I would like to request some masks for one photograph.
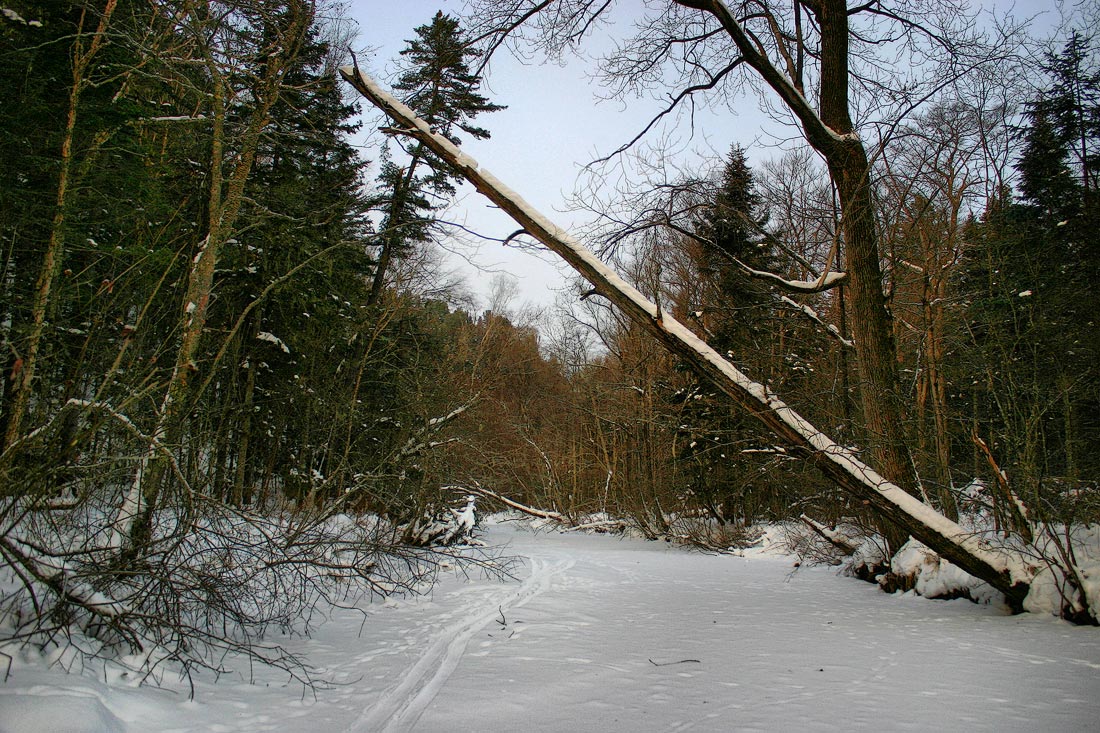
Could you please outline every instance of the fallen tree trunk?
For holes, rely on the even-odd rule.
[[[992,547],[877,473],[847,448],[832,441],[761,384],[754,382],[688,329],[643,296],[570,235],[560,229],[451,142],[433,132],[428,125],[354,66],[339,69],[344,79],[401,127],[394,132],[411,136],[432,150],[518,223],[529,234],[565,260],[603,295],[669,349],[769,427],[788,447],[791,452],[813,462],[825,475],[858,500],[869,504],[883,516],[957,566],[1002,592],[1013,609],[1021,611],[1036,569],[1019,551]]]
[[[567,523],[567,518],[558,512],[542,510],[526,505],[479,486],[463,487],[463,491],[496,501],[510,508],[532,517],[560,522],[564,524]]]

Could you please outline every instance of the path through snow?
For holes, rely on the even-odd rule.
[[[507,627],[507,616],[550,588],[553,579],[574,565],[573,559],[563,559],[550,562],[536,555],[530,555],[530,573],[518,588],[495,593],[477,594],[470,600],[461,604],[457,612],[444,614],[438,618],[449,620],[456,616],[458,621],[433,634],[425,650],[419,651],[415,663],[399,677],[398,682],[382,694],[347,731],[353,733],[411,729],[449,679],[463,657],[472,638],[498,619],[502,630]]]
[[[272,672],[258,671],[258,684],[247,684],[248,669],[219,683],[199,682],[196,702],[186,702],[186,687],[169,680],[167,691],[19,664],[0,692],[0,732],[58,731],[57,720],[70,721],[72,730],[193,733],[433,731],[763,731],[916,730],[1093,731],[1100,717],[1100,631],[1038,616],[1011,616],[963,601],[940,602],[882,594],[870,585],[837,576],[831,569],[794,569],[790,558],[707,556],[634,540],[546,532],[536,535],[513,524],[491,527],[488,540],[508,545],[507,553],[527,558],[519,580],[503,584],[486,579],[445,579],[429,597],[372,605],[368,618],[343,610],[310,638],[286,640],[289,649],[306,654],[329,684],[312,696]]]

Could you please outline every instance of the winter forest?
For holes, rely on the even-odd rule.
[[[516,557],[486,529],[507,519],[579,541],[625,537],[700,562],[768,551],[792,574],[823,566],[822,585],[860,578],[844,592],[921,596],[914,613],[936,614],[932,599],[1039,618],[1088,640],[1094,663],[1074,674],[1096,678],[1100,606],[1100,18],[1095,1],[987,6],[962,0],[649,0],[471,0],[453,13],[424,8],[383,78],[361,66],[365,41],[341,0],[0,0],[0,596],[0,665],[15,684],[28,669],[179,687],[183,697],[240,665],[277,671],[319,700],[339,687],[282,639],[310,638],[336,609],[364,608],[359,637],[384,638],[389,621],[369,610],[423,596],[456,573],[490,589],[527,577],[516,596],[481,619],[507,637],[514,613],[578,562]],[[495,117],[510,101],[491,92],[494,66],[518,58],[535,86],[545,65],[589,58],[592,88],[607,99],[654,98],[661,108],[585,169],[575,206],[587,223],[567,233],[522,199],[531,170],[485,170],[461,146],[491,143]],[[448,265],[456,228],[446,212],[460,190],[484,197],[515,221],[508,232],[465,232],[507,247],[550,250],[576,271],[554,306],[524,305],[518,280],[484,272],[485,297]],[[708,152],[680,160],[660,132],[669,120],[759,106],[778,132],[766,143],[711,134]],[[445,677],[414,679],[405,706],[345,730],[410,730]],[[702,662],[670,649],[684,673]],[[0,695],[0,732],[14,707]],[[464,646],[483,628],[460,628]]]

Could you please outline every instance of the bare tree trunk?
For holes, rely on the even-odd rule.
[[[844,0],[823,0],[815,11],[821,27],[822,50],[820,91],[822,123],[843,139],[837,140],[830,136],[808,136],[812,145],[824,155],[841,204],[841,223],[844,236],[851,312],[849,321],[857,349],[863,416],[875,462],[885,477],[912,493],[918,482],[906,436],[891,318],[886,306],[872,193],[871,169],[863,144],[855,134],[849,112],[848,95],[848,9]]]
[[[850,378],[850,369],[848,352],[842,343],[837,347],[838,353],[840,378],[841,408],[841,413],[845,429],[851,431],[853,426],[852,401]],[[845,288],[842,286],[836,290],[839,330],[842,339],[848,339],[850,335],[847,319],[847,308],[846,303],[847,297]]]
[[[762,385],[753,382],[687,328],[662,311],[569,236],[447,140],[435,134],[405,106],[386,93],[356,68],[346,67],[340,70],[345,79],[387,115],[457,170],[483,194],[511,216],[525,231],[551,249],[594,285],[598,291],[675,354],[711,380],[742,407],[750,411],[786,443],[793,454],[805,457],[857,500],[864,501],[945,558],[1001,591],[1015,608],[1021,608],[1028,591],[1033,568],[1021,554],[1005,549],[994,552],[986,548],[974,535],[936,512],[858,459],[850,450],[833,442]]]
[[[23,420],[28,406],[51,299],[52,290],[63,258],[65,220],[73,161],[73,149],[80,97],[87,82],[87,74],[92,61],[103,45],[107,29],[118,0],[108,0],[87,49],[83,41],[84,13],[81,18],[73,48],[73,78],[61,147],[55,210],[49,237],[40,272],[36,283],[31,315],[32,323],[26,350],[19,363],[18,374],[8,383],[13,392],[9,408],[4,415],[4,430],[0,449],[13,443],[21,433]]]
[[[245,390],[242,400],[242,410],[234,476],[232,486],[231,500],[234,506],[243,507],[251,504],[253,493],[252,486],[249,482],[248,462],[253,428],[253,407],[257,366],[255,358],[249,360],[246,376]],[[253,340],[258,334],[262,316],[258,311],[254,319],[254,324],[250,332]]]
[[[217,49],[207,46],[200,50],[212,83],[212,132],[207,231],[192,261],[182,316],[182,335],[174,366],[161,404],[153,437],[158,441],[166,437],[170,443],[183,427],[180,421],[190,390],[192,377],[198,372],[197,358],[213,290],[215,269],[222,246],[230,239],[243,202],[245,185],[251,172],[261,135],[269,121],[269,113],[277,101],[283,78],[293,64],[312,20],[312,4],[307,0],[290,0],[285,16],[271,22],[284,24],[279,28],[274,28],[262,74],[251,94],[255,103],[239,140],[229,141],[226,126],[233,96]],[[116,521],[116,534],[129,536],[131,548],[138,548],[149,540],[153,513],[157,506],[164,466],[157,453],[151,449],[143,455]],[[191,5],[189,14],[197,27],[203,27],[208,21],[198,9]],[[222,167],[235,158],[230,175],[225,177]]]
[[[924,334],[924,366],[920,373],[926,400],[931,403],[934,458],[936,488],[942,510],[950,517],[957,518],[958,514],[954,498],[951,493],[950,446],[946,381],[943,371],[946,338],[944,331],[945,314],[943,305],[945,296],[946,276],[939,254],[927,233],[922,230],[919,234],[923,251],[922,302]]]

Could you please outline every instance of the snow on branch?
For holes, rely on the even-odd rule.
[[[443,416],[429,419],[427,424],[429,428],[439,428],[450,422],[465,412],[473,405],[477,398],[475,395],[475,398],[465,404],[460,406],[449,413]]]
[[[428,419],[424,427],[419,430],[407,440],[400,451],[400,455],[405,458],[417,455],[425,451],[441,445],[456,442],[457,438],[440,441],[427,440],[429,436],[433,435],[465,412],[476,403],[480,396],[479,393],[466,403],[456,408],[446,415]]]
[[[847,278],[847,274],[843,272],[829,272],[815,281],[790,280],[768,271],[757,270],[741,264],[741,265],[750,276],[759,279],[767,280],[774,283],[780,287],[789,291],[807,294],[816,293],[831,289],[844,282]]]
[[[472,487],[466,487],[469,492],[489,499],[497,501],[511,508],[533,517],[565,523],[566,519],[563,515],[557,512],[537,509],[508,498],[484,487],[479,485]]]
[[[271,343],[279,347],[285,354],[291,354],[290,350],[284,342],[280,338],[269,332],[264,331],[257,334],[256,338],[259,340]]]
[[[812,321],[824,327],[828,333],[839,341],[846,348],[854,348],[854,343],[843,336],[838,328],[833,324],[829,324],[824,321],[814,309],[807,305],[799,303],[787,296],[782,296],[780,299],[782,303],[795,309],[803,314]]]
[[[857,552],[858,547],[849,536],[828,527],[816,521],[802,513],[799,518],[809,529],[826,541],[845,555],[851,556]]]
[[[698,234],[667,219],[665,225],[677,232],[707,246],[737,267],[748,276],[754,279],[767,281],[782,290],[799,294],[813,294],[830,290],[846,283],[848,279],[847,272],[827,270],[813,280],[793,280],[769,271],[752,268],[716,245],[713,241]],[[747,217],[743,217],[750,222]]]
[[[209,120],[205,115],[171,115],[169,116],[162,116],[142,118],[135,121],[139,123],[156,123],[179,122],[201,122]]]

